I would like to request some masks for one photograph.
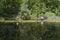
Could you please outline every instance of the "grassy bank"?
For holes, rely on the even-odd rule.
[[[0,20],[0,23],[4,22],[5,23],[17,23],[15,22],[22,23],[28,23],[37,22],[41,22],[41,20],[16,20],[18,21],[14,20]],[[60,22],[60,18],[59,20],[53,19],[48,19],[43,21],[48,22]]]

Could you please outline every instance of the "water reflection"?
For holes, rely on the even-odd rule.
[[[16,23],[0,23],[0,39],[3,40],[60,40],[59,36],[60,38],[60,32],[59,34],[60,30],[60,23],[45,23],[42,25],[39,23],[19,23],[19,26],[16,25]]]

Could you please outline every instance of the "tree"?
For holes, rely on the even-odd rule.
[[[54,13],[58,16],[59,15],[57,15],[59,11],[58,8],[59,4],[59,0],[43,0],[43,4],[44,3],[46,8],[45,8],[47,13],[47,11],[50,11]]]
[[[24,20],[29,20],[30,18],[28,6],[28,0],[22,0],[21,9],[21,18]]]
[[[37,16],[38,18],[41,10],[40,7],[40,0],[28,0],[28,5],[29,3],[28,8],[31,12],[30,11],[30,15],[34,16],[36,18]]]
[[[1,6],[2,4],[2,8],[0,8],[1,12],[0,11],[1,16],[5,18],[9,18],[16,17],[16,16],[19,12],[20,10],[20,6],[21,2],[20,1],[22,0],[3,0],[5,1],[1,0],[0,2],[2,3]]]

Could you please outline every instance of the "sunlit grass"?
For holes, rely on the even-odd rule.
[[[34,22],[41,22],[41,20],[17,20],[19,21],[15,20],[0,20],[0,22],[11,23],[16,22],[23,23]],[[48,22],[60,22],[60,18],[59,20],[52,19],[50,20],[48,19],[43,21]]]

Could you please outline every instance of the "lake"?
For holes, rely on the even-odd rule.
[[[19,24],[17,27],[16,23],[6,23],[2,22],[4,23],[0,23],[0,40],[60,40],[60,23],[56,23],[48,22],[50,23],[44,22],[45,23],[41,25],[39,22],[27,23],[22,23],[24,22],[20,23]]]

